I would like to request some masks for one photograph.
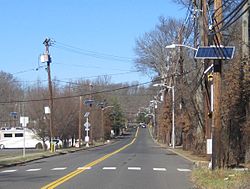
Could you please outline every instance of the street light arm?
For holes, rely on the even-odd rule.
[[[180,47],[184,47],[197,51],[198,49],[187,45],[181,44],[170,44],[172,45],[168,45],[164,48],[173,48]]]
[[[157,86],[162,87],[164,87],[170,89],[171,89],[175,86],[169,86],[165,84],[159,83],[153,84],[154,87],[159,87]]]
[[[101,109],[104,110],[108,108],[113,108],[115,106],[107,106]]]

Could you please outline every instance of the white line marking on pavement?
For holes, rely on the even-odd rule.
[[[116,170],[116,167],[103,167],[103,170]]]
[[[239,171],[248,171],[248,168],[235,168],[232,170]]]
[[[4,173],[8,173],[15,172],[18,170],[7,170],[3,171],[0,172]]]
[[[93,167],[80,167],[76,169],[83,170],[89,170]]]
[[[61,167],[57,168],[50,169],[52,170],[56,170],[54,171],[60,170],[64,170],[68,168],[66,167]]]
[[[185,169],[177,168],[178,171],[183,172],[190,172],[192,170],[189,169]]]
[[[166,168],[153,168],[154,171],[166,171]]]
[[[28,172],[32,172],[41,170],[41,168],[37,168],[35,169],[31,169],[25,170]]]
[[[128,170],[141,170],[141,167],[128,167]]]

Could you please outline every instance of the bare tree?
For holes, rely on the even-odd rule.
[[[18,120],[19,114],[19,104],[17,103],[12,103],[12,101],[14,101],[19,100],[22,95],[23,97],[23,93],[21,87],[21,86],[17,79],[15,78],[11,74],[1,71],[0,74],[0,101],[4,103],[0,103],[0,116],[1,126],[18,126],[19,118]],[[17,112],[17,116],[14,115],[16,114],[11,115],[11,112]]]
[[[178,38],[179,32],[182,26],[181,21],[173,19],[167,19],[161,16],[159,20],[160,24],[156,25],[155,30],[144,34],[144,36],[136,40],[136,45],[135,52],[137,56],[135,60],[135,65],[138,70],[148,74],[153,73],[157,73],[160,77],[167,73],[170,65],[172,64],[171,59],[171,51],[166,50],[165,46],[176,42]]]

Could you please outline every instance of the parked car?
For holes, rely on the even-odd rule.
[[[146,124],[145,123],[141,123],[139,124],[141,128],[146,128]]]
[[[24,132],[24,128],[20,127],[2,127],[0,130],[0,149],[9,148],[42,148],[42,144],[43,144],[42,140],[37,136],[35,132],[27,128],[26,127]],[[24,147],[24,142],[25,141],[25,145]],[[24,140],[24,136],[25,136],[25,140]]]

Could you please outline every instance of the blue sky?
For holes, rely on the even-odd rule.
[[[38,63],[38,56],[44,52],[43,40],[47,37],[52,38],[56,43],[49,49],[52,56],[52,62],[51,67],[52,77],[62,81],[72,81],[82,78],[96,79],[92,76],[105,75],[111,75],[112,79],[111,81],[115,83],[122,82],[130,82],[134,81],[145,82],[151,79],[135,71],[133,60],[134,56],[135,39],[152,30],[158,22],[159,16],[180,18],[185,16],[185,9],[175,4],[170,0],[45,0],[41,1],[35,0],[0,0],[1,45],[0,46],[0,70],[11,73],[21,81],[26,81],[47,80],[47,73],[44,68],[36,69],[42,63]],[[124,57],[122,61],[118,61],[113,56]],[[111,56],[102,56],[102,54],[107,54]],[[69,46],[75,47],[69,49]]]

